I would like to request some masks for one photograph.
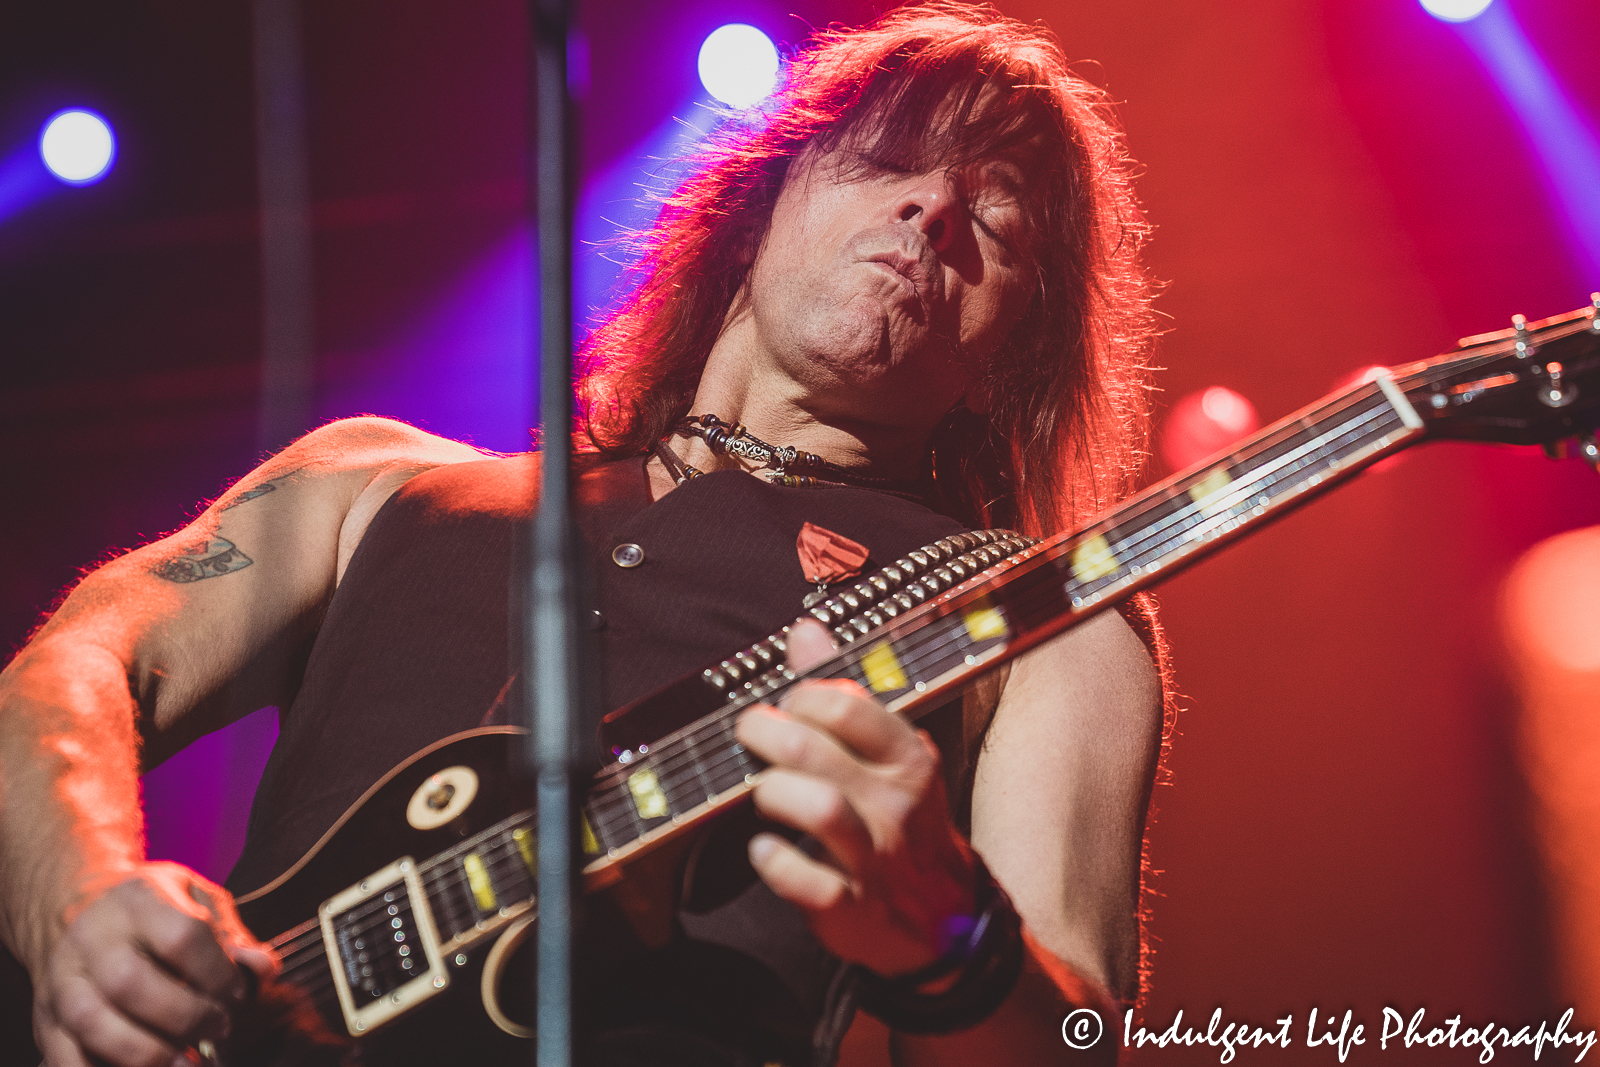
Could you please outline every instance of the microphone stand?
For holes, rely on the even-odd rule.
[[[577,556],[577,539],[571,513],[572,340],[571,319],[572,109],[567,87],[568,0],[528,0],[533,36],[530,117],[534,124],[534,218],[539,270],[541,473],[538,506],[531,527],[531,567],[523,588],[529,611],[524,626],[524,724],[529,726],[525,765],[537,773],[537,977],[535,1057],[538,1067],[570,1067],[574,1060],[573,943],[576,890],[581,861],[576,848],[577,796],[586,779],[576,763],[573,722],[579,708]]]

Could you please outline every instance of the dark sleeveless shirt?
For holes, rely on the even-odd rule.
[[[443,736],[504,719],[512,563],[533,495],[537,457],[521,456],[446,466],[421,474],[402,487],[375,516],[329,606],[294,704],[280,716],[280,733],[252,807],[244,852],[227,883],[236,894],[263,885],[294,863],[372,782],[417,750]],[[652,504],[641,458],[608,462],[581,456],[575,501],[592,573],[592,600],[599,613],[600,698],[597,714],[623,705],[766,635],[802,614],[802,599],[813,587],[802,572],[794,544],[803,522],[812,522],[868,546],[868,572],[962,527],[953,520],[905,500],[853,488],[783,488],[732,470],[698,477]],[[754,880],[732,902],[700,915],[680,914],[683,934],[664,950],[644,950],[604,907],[590,908],[590,958],[649,960],[649,967],[622,966],[600,980],[607,993],[597,1025],[618,1033],[648,1033],[647,1046],[661,1049],[663,1027],[736,1048],[722,1063],[802,1062],[833,965],[796,913]],[[629,569],[614,564],[611,550],[624,542],[640,546],[644,562]],[[648,989],[629,987],[638,974],[652,975]],[[596,768],[612,758],[593,745]]]

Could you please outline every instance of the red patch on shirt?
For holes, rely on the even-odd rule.
[[[797,551],[803,573],[810,582],[826,585],[858,576],[869,554],[866,547],[837,533],[806,521],[802,527],[797,540]]]

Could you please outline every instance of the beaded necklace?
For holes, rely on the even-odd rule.
[[[774,484],[790,487],[826,487],[847,486],[880,492],[927,505],[931,495],[915,483],[898,479],[866,476],[844,469],[812,453],[789,446],[774,446],[756,437],[742,424],[730,424],[710,413],[684,418],[669,436],[658,442],[653,451],[679,485],[706,473],[682,460],[669,443],[671,436],[698,437],[717,455],[732,455],[761,464],[764,469],[755,472]],[[793,472],[797,470],[822,472],[828,477]]]

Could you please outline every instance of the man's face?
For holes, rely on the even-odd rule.
[[[798,158],[781,193],[748,281],[749,306],[762,348],[820,406],[835,414],[910,427],[929,427],[973,387],[981,362],[1004,338],[1023,310],[1034,285],[1020,253],[1029,239],[1021,199],[1023,165],[1006,157],[953,167],[937,164],[906,169],[860,165],[843,150],[836,154]]]

